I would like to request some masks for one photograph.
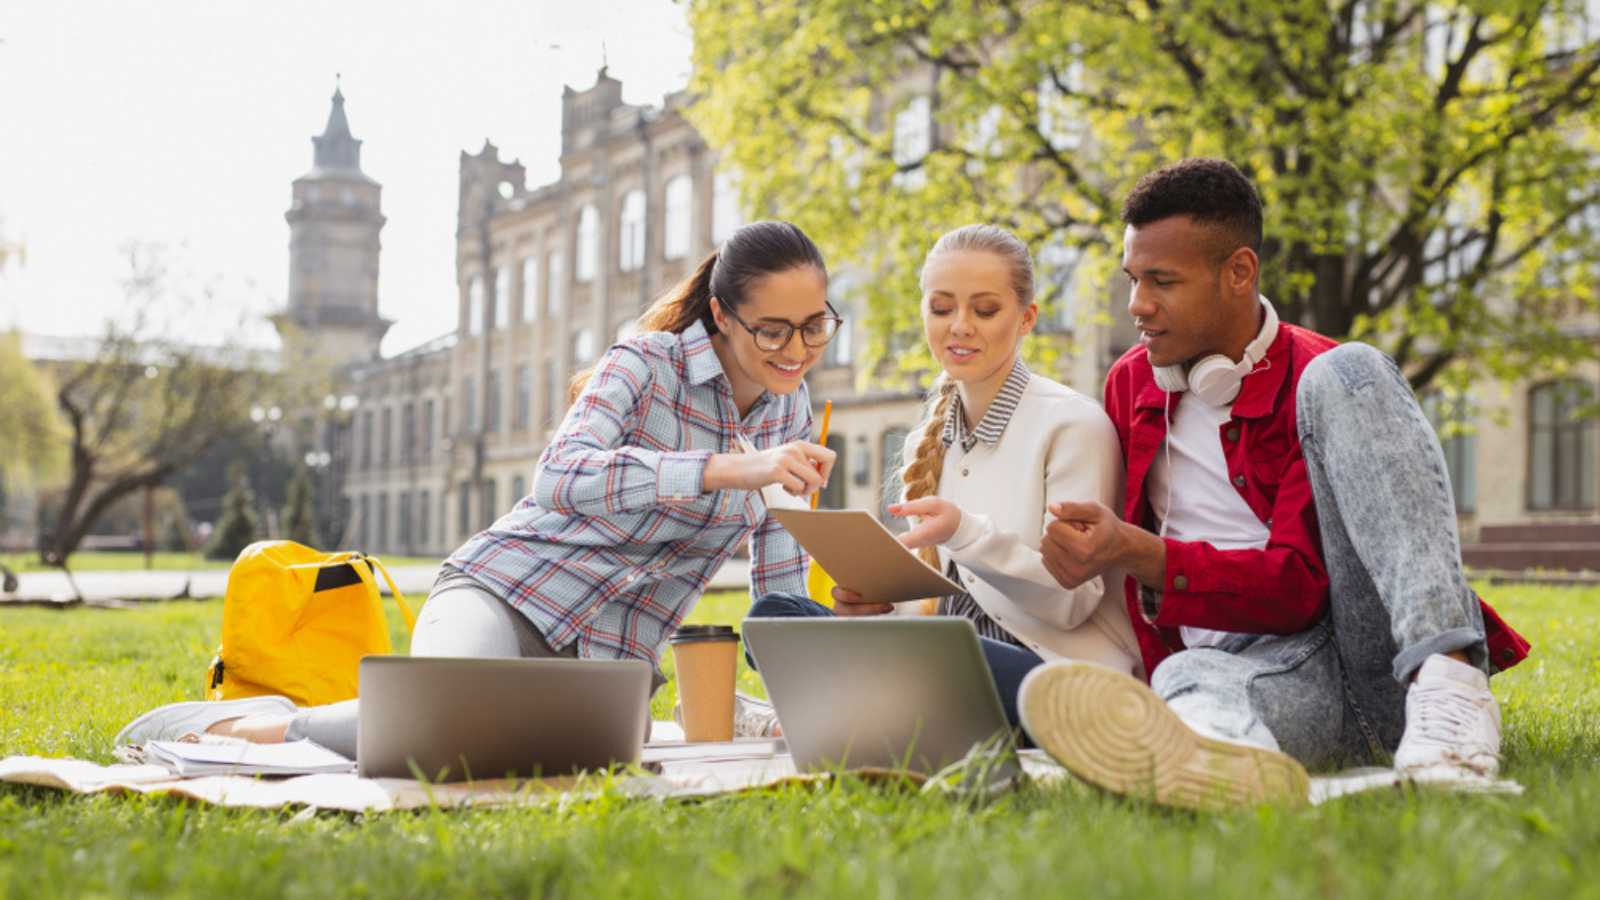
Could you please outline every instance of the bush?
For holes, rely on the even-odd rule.
[[[233,473],[233,486],[224,498],[222,516],[205,551],[206,558],[216,560],[230,560],[236,558],[244,548],[256,540],[260,529],[254,509],[254,497],[242,470],[236,468]]]
[[[319,543],[316,525],[312,483],[308,470],[301,466],[288,485],[287,501],[283,516],[287,539],[312,547],[317,547]]]

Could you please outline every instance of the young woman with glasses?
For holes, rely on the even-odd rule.
[[[812,441],[812,409],[804,378],[842,322],[826,301],[827,273],[820,251],[802,231],[789,223],[766,221],[745,225],[640,318],[641,332],[612,346],[592,370],[573,380],[574,402],[554,440],[542,455],[531,496],[450,555],[417,621],[410,652],[418,656],[631,658],[657,665],[668,638],[737,546],[750,542],[753,595],[805,591],[806,556],[759,500],[757,490],[776,483],[795,495],[807,495],[826,485],[836,454]],[[209,731],[264,742],[309,738],[351,757],[356,756],[357,700],[300,710],[280,696],[172,705],[145,714],[118,735],[117,743],[138,743]],[[738,453],[740,436],[755,446],[756,453]]]

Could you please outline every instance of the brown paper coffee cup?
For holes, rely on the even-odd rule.
[[[680,628],[670,639],[673,651],[686,741],[732,741],[735,683],[739,637],[730,626],[700,625]]]

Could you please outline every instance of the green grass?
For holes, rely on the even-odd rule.
[[[1089,895],[1106,898],[1322,896],[1428,898],[1600,895],[1600,590],[1498,586],[1488,595],[1537,645],[1533,659],[1494,681],[1505,715],[1506,773],[1528,787],[1524,797],[1381,793],[1295,813],[1266,807],[1218,816],[1183,815],[1065,785],[1019,791],[985,807],[845,781],[823,789],[795,789],[695,803],[635,801],[613,794],[548,809],[497,809],[295,819],[289,813],[214,809],[158,798],[79,797],[17,786],[0,786],[0,896],[128,895],[671,896],[944,897]],[[131,610],[0,610],[0,755],[31,753],[108,759],[110,736],[131,717],[157,703],[196,697],[218,631],[219,602],[173,602]],[[745,599],[721,594],[702,601],[695,620],[737,622]],[[671,683],[654,702],[658,717],[671,706]]]
[[[93,551],[74,554],[69,560],[69,566],[73,572],[145,570],[146,562],[144,553],[119,551]],[[232,560],[210,560],[197,553],[157,552],[152,555],[150,569],[155,570],[181,570],[225,569],[231,566]],[[58,570],[54,567],[40,564],[37,553],[0,554],[0,562],[18,573]],[[400,557],[382,556],[383,563],[393,567],[412,565],[437,565],[441,560],[430,557]]]

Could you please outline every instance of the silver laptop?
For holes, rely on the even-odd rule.
[[[358,771],[364,777],[418,777],[433,781],[548,776],[638,762],[646,734],[651,671],[643,661],[368,656],[361,660],[359,675]]]
[[[802,770],[867,767],[881,767],[931,773],[965,756],[976,744],[1008,742],[1013,737],[971,621],[958,617],[855,618],[747,618],[741,626],[778,716],[796,767]]]

